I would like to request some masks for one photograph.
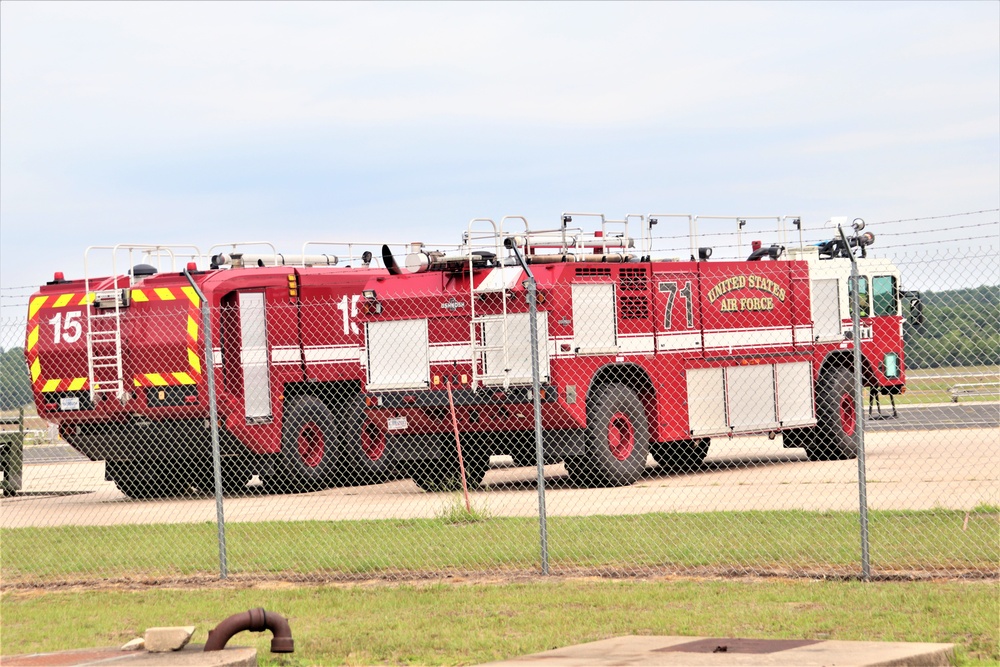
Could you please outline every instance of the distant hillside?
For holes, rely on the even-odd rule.
[[[975,288],[922,293],[924,324],[918,328],[907,324],[904,328],[906,367],[912,369],[954,366],[1000,365],[1000,286],[983,286]]]

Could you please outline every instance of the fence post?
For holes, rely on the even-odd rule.
[[[532,393],[534,413],[536,460],[539,513],[541,568],[543,575],[549,575],[549,563],[547,537],[547,515],[545,503],[544,455],[541,411],[540,371],[538,357],[537,322],[537,284],[530,268],[513,240],[508,238],[504,241],[505,247],[512,249],[528,277],[524,284],[526,289],[529,308],[529,321],[530,351],[532,367]]]
[[[857,449],[861,553],[862,579],[868,582],[871,578],[870,565],[868,511],[867,502],[864,426],[862,364],[860,324],[860,301],[859,286],[860,280],[856,260],[842,228],[838,226],[838,230],[851,262],[851,275],[850,279],[851,291],[852,327],[854,379],[854,397],[856,417],[855,437]]]
[[[203,375],[206,379],[210,412],[210,424],[215,496],[217,516],[220,579],[226,579],[228,574],[227,555],[221,469],[221,459],[214,368],[214,362],[209,305],[204,295],[195,282],[186,268],[183,273],[199,298],[202,316],[205,364]]]

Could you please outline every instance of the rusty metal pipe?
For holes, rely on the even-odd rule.
[[[269,629],[273,634],[270,649],[271,653],[294,653],[294,642],[288,622],[282,615],[272,612],[267,612],[262,608],[256,608],[245,612],[232,615],[221,622],[213,629],[209,631],[209,636],[204,648],[204,652],[223,650],[231,637],[236,634],[245,630],[253,632],[262,632]]]

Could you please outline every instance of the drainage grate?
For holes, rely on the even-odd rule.
[[[822,642],[815,640],[776,640],[732,638],[707,638],[655,650],[655,652],[717,653],[768,654],[815,644]]]

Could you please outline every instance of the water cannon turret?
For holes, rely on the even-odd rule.
[[[856,247],[859,251],[862,258],[867,257],[867,248],[875,243],[875,235],[870,232],[861,233],[865,228],[866,224],[864,220],[856,217],[850,225],[854,235],[844,235],[848,239],[846,248],[839,234],[830,240],[815,244],[819,249],[819,259],[849,258]],[[847,217],[835,217],[827,221],[826,226],[840,229],[847,226]]]

